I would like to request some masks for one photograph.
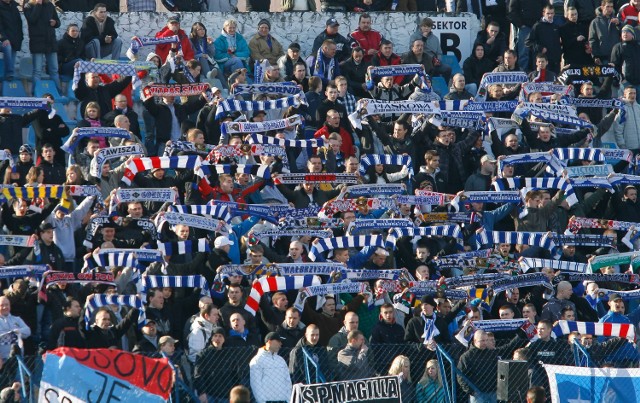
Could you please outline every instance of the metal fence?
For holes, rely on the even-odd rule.
[[[566,339],[559,339],[545,348],[536,348],[535,343],[520,352],[528,359],[517,366],[525,371],[511,371],[507,380],[510,385],[503,385],[505,374],[499,374],[498,360],[512,360],[513,346],[507,346],[507,341],[497,343],[496,352],[509,352],[504,355],[487,354],[474,360],[473,366],[466,370],[460,365],[460,357],[468,350],[460,344],[439,345],[436,351],[432,351],[421,345],[410,343],[371,345],[367,354],[369,376],[387,375],[392,362],[399,354],[409,357],[411,380],[403,391],[404,401],[419,403],[442,401],[442,396],[448,402],[468,402],[469,393],[489,392],[494,393],[502,388],[498,393],[498,400],[513,402],[524,401],[523,391],[531,384],[545,386],[547,381],[539,362],[587,367],[611,366],[625,368],[638,367],[640,356],[634,345],[623,339],[613,339],[601,343],[596,338],[588,348],[575,342],[572,346]],[[197,402],[200,395],[206,393],[210,400],[228,398],[230,389],[236,385],[244,385],[251,388],[251,372],[250,363],[258,351],[255,347],[203,351],[193,367],[179,353],[171,359],[181,372],[172,395],[173,402]],[[288,366],[291,383],[317,383],[343,380],[347,373],[337,359],[337,352],[321,347],[283,348],[279,353]],[[11,357],[4,365],[0,373],[0,388],[9,387],[16,380],[22,383],[24,401],[36,401],[38,385],[42,368],[42,359],[33,357]],[[435,385],[443,390],[432,401],[417,393],[427,362],[437,358],[441,382]],[[260,393],[277,397],[269,400],[289,400],[277,398],[288,387],[276,373],[281,373],[281,367],[274,366],[273,371],[267,366],[266,371],[269,375],[266,381],[258,385],[262,391],[252,390],[253,394]],[[503,398],[517,387],[520,393]]]

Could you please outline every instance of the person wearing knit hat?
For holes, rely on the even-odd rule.
[[[266,59],[273,66],[277,66],[277,60],[285,54],[282,45],[270,34],[271,24],[269,20],[265,19],[261,19],[258,24],[258,32],[253,36],[249,42],[249,48],[251,53],[252,65],[256,61],[260,62]]]
[[[625,25],[621,31],[621,42],[617,43],[612,49],[611,54],[610,63],[614,65],[617,71],[621,73],[624,80],[623,83],[631,85],[637,89],[640,88],[640,45],[637,40],[637,32],[635,28],[629,25]],[[629,120],[629,115],[626,120]]]
[[[626,25],[622,28],[621,33],[625,33],[632,34],[630,35],[634,38],[636,37],[636,33],[634,27],[630,25]]]

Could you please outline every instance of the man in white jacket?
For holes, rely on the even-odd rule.
[[[265,340],[265,346],[259,349],[257,355],[250,361],[250,384],[255,398],[258,403],[274,402],[288,402],[290,398],[292,390],[292,385],[289,372],[288,367],[284,359],[277,354],[282,345],[282,340],[277,333],[271,332],[266,335]]]
[[[206,303],[200,310],[200,314],[194,321],[191,327],[191,331],[188,337],[188,358],[191,363],[195,363],[197,355],[207,346],[212,334],[213,329],[218,323],[220,317],[218,307],[211,303]]]

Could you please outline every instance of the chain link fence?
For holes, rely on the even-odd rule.
[[[435,402],[467,402],[470,394],[486,393],[498,395],[498,401],[524,402],[524,392],[532,385],[547,386],[547,379],[540,363],[588,367],[638,368],[640,361],[640,355],[633,344],[624,339],[600,340],[596,337],[583,339],[581,343],[570,344],[567,339],[560,338],[541,347],[537,341],[525,348],[526,341],[498,340],[494,350],[488,349],[472,354],[471,366],[466,363],[464,355],[469,350],[459,343],[438,346],[435,352],[415,343],[371,345],[365,357],[369,376],[387,375],[394,359],[401,354],[409,359],[411,380],[403,385],[403,402]],[[337,350],[329,351],[323,347],[282,348],[277,355],[283,358],[288,369],[286,378],[282,377],[284,367],[278,359],[261,360],[260,368],[266,376],[251,380],[252,362],[259,350],[254,347],[232,347],[219,350],[208,348],[199,355],[195,365],[190,365],[182,353],[178,352],[171,359],[179,373],[172,397],[173,402],[199,402],[199,395],[206,394],[210,402],[228,398],[230,390],[234,385],[244,385],[250,388],[253,394],[265,397],[271,401],[289,401],[290,385],[298,382],[308,384],[344,380],[349,373],[337,358]],[[0,388],[10,387],[16,380],[23,384],[24,401],[36,401],[42,363],[41,357],[32,356],[23,358],[13,357],[5,362],[0,372]],[[439,375],[434,383],[425,377],[425,369],[429,360],[437,360]],[[514,352],[523,360],[512,361]]]

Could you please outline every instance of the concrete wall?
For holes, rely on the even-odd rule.
[[[330,16],[326,14],[306,12],[290,12],[288,13],[237,13],[233,14],[211,13],[182,13],[182,29],[189,33],[192,24],[199,21],[204,23],[210,36],[215,37],[219,36],[224,19],[232,17],[238,20],[238,28],[247,41],[256,33],[258,20],[268,18],[271,22],[271,32],[285,48],[293,41],[300,43],[304,55],[308,57],[315,37],[324,30],[326,21]],[[441,34],[442,41],[456,47],[464,59],[469,56],[471,46],[480,27],[478,19],[472,13],[462,15],[447,15],[443,14],[431,16],[442,29],[433,31]],[[428,14],[422,13],[381,13],[373,15],[373,27],[394,43],[396,53],[406,52],[409,47],[409,37],[416,29],[418,22]],[[152,36],[167,24],[167,13],[122,13],[112,16],[116,21],[118,31],[127,48],[132,35]],[[345,36],[357,28],[359,14],[351,13],[335,13],[335,17],[340,23],[340,33]],[[56,37],[61,38],[67,25],[71,23],[81,24],[85,16],[81,13],[61,13],[61,24]],[[26,23],[23,16],[23,26],[26,38],[19,56],[28,55],[28,36]]]

